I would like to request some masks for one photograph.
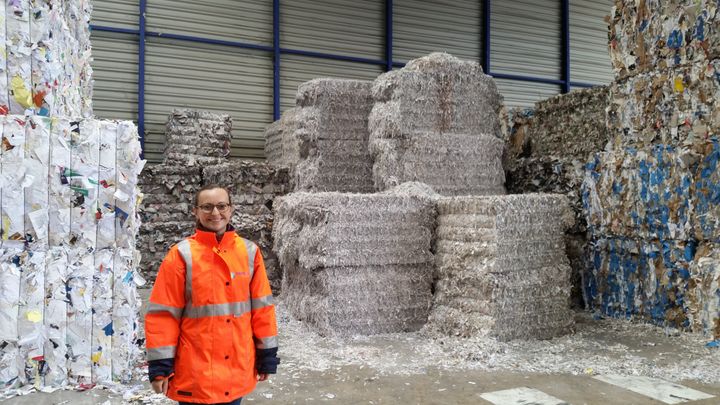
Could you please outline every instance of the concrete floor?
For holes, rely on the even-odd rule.
[[[484,393],[520,387],[534,388],[564,401],[551,403],[586,404],[598,405],[663,404],[662,402],[598,380],[592,375],[597,373],[589,369],[587,374],[558,372],[550,368],[544,373],[515,371],[487,368],[449,369],[431,358],[419,368],[403,366],[417,360],[421,351],[414,351],[417,342],[401,343],[394,335],[375,340],[347,343],[379,354],[381,360],[358,365],[341,361],[319,370],[312,360],[356,356],[358,352],[341,345],[331,339],[307,335],[298,328],[298,323],[283,320],[280,339],[285,346],[281,348],[282,363],[278,374],[269,381],[259,384],[255,392],[246,398],[245,404],[307,404],[324,403],[347,404],[492,404],[479,396]],[[647,333],[647,327],[634,334],[634,325],[620,327],[614,324],[609,328],[596,330],[591,317],[579,315],[578,332],[567,338],[570,342],[580,339],[590,340],[591,346],[601,348],[622,343],[623,350],[602,353],[620,359],[632,354],[642,363],[668,367],[676,365],[686,368],[706,367],[709,359],[713,365],[720,354],[714,350],[696,350],[695,357],[686,357],[688,341],[675,336]],[[60,391],[51,394],[37,393],[2,401],[9,405],[69,404],[169,404],[174,403],[150,392],[148,383],[139,381],[115,393],[98,389],[84,392]],[[715,396],[709,399],[686,401],[679,398],[677,403],[715,405],[720,404],[720,380],[710,382],[704,381],[677,381],[685,386]],[[390,372],[377,366],[386,354],[390,363]],[[545,405],[551,402],[514,402],[507,403]],[[617,370],[617,374],[633,374],[634,370]],[[145,289],[142,293],[145,302],[149,293]],[[522,370],[522,365],[511,365],[513,369]],[[335,351],[327,351],[326,342]]]
[[[664,403],[597,380],[589,376],[557,375],[477,371],[449,372],[430,370],[424,375],[378,377],[371,369],[358,367],[345,367],[331,372],[297,372],[291,375],[281,373],[269,382],[260,384],[257,390],[243,402],[250,404],[310,404],[321,403],[350,404],[492,404],[479,397],[481,393],[520,387],[535,388],[571,404],[604,405],[660,404]],[[33,394],[4,401],[9,405],[66,404],[105,404],[146,403],[169,404],[173,402],[149,399],[124,400],[121,396],[98,390],[83,392],[62,391],[51,394]],[[683,385],[716,396],[711,399],[683,402],[687,404],[700,405],[720,404],[720,384],[701,384],[684,381]]]

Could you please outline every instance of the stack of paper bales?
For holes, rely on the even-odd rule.
[[[91,68],[89,22],[92,6],[89,0],[60,1],[54,0],[38,2],[22,0],[5,2],[0,7],[0,55],[0,114],[31,114],[80,118],[92,116],[91,98],[92,92],[92,72]]]
[[[603,150],[609,139],[609,131],[605,123],[605,112],[609,103],[608,87],[600,86],[590,89],[578,90],[537,102],[533,110],[514,110],[509,112],[511,124],[507,131],[509,145],[505,166],[508,192],[512,194],[534,192],[558,193],[567,195],[577,219],[571,233],[581,233],[585,231],[585,220],[582,212],[581,187],[584,176],[584,166],[595,153]]]
[[[355,80],[335,79],[315,79],[300,85],[296,97],[296,107],[285,112],[280,120],[270,125],[266,131],[266,156],[269,163],[279,167],[287,167],[290,171],[292,186],[295,191],[307,191],[370,192],[374,190],[372,179],[372,159],[368,151],[368,115],[372,106],[371,82]]]
[[[166,145],[164,153],[164,162],[177,165],[185,165],[190,166],[223,163],[230,154],[232,120],[230,116],[226,114],[219,115],[208,112],[184,109],[186,110],[173,110],[166,125]]]
[[[609,50],[612,64],[618,78],[622,78],[642,72],[701,63],[718,58],[720,49],[717,2],[709,0],[682,0],[674,2],[654,1],[641,2],[616,0],[609,17]]]
[[[564,232],[574,221],[566,196],[542,194],[523,195],[442,198],[437,205],[439,213],[435,253],[437,276],[433,309],[428,320],[428,329],[459,336],[490,336],[505,340],[521,338],[550,338],[567,333],[573,324],[573,318],[569,306],[571,269],[565,252]]]
[[[188,166],[180,164],[162,163],[164,164],[148,165],[141,175],[139,180],[144,196],[139,210],[142,223],[138,237],[137,246],[142,251],[141,270],[144,277],[149,280],[155,280],[159,266],[171,246],[192,234],[195,228],[195,220],[192,215],[193,201],[195,194],[203,186],[202,166]]]
[[[282,288],[288,310],[297,318],[307,322],[325,334],[349,335],[358,334],[362,335],[419,330],[426,321],[432,298],[433,260],[431,244],[435,219],[435,205],[429,198],[398,190],[394,192],[374,194],[326,193],[294,193],[280,198],[276,204],[275,226],[273,230],[276,251],[284,272]]]
[[[2,384],[8,390],[28,383],[40,387],[129,379],[140,351],[136,345],[138,301],[135,288],[144,281],[135,272],[139,259],[135,246],[135,237],[139,225],[136,209],[138,198],[137,177],[142,168],[137,130],[131,122],[100,121],[91,119],[75,121],[60,117],[26,116],[9,115],[2,118],[2,145],[0,156],[1,245],[0,300],[2,353],[0,363]]]
[[[504,144],[501,137],[498,113],[502,99],[491,77],[484,75],[478,63],[458,59],[447,54],[436,53],[411,61],[404,68],[383,74],[373,84],[372,93],[375,103],[369,118],[370,148],[374,158],[373,174],[376,189],[383,190],[408,181],[418,181],[428,184],[441,195],[483,195],[504,194],[504,174],[501,161]]]
[[[145,163],[139,159],[141,148],[134,123],[90,119],[92,86],[89,33],[90,1],[55,1],[43,2],[13,1],[0,5],[0,46],[2,50],[0,84],[0,235],[0,381],[7,396],[23,385],[37,388],[129,380],[140,352],[136,344],[138,334],[136,285],[144,283],[135,270],[140,259],[134,241],[139,225],[136,207],[139,199],[138,175]]]
[[[228,188],[234,209],[231,224],[235,227],[238,234],[257,243],[262,252],[267,273],[274,294],[280,293],[282,274],[276,256],[272,250],[272,231],[274,215],[272,210],[275,198],[287,193],[289,186],[289,179],[288,170],[284,168],[277,168],[265,162],[239,161],[235,161],[207,167],[203,170],[203,179],[206,184],[219,184]]]
[[[717,336],[720,332],[719,289],[716,282],[718,269],[713,265],[714,249],[718,241],[717,216],[719,212],[717,162],[719,156],[717,119],[720,115],[720,109],[716,101],[720,88],[716,79],[720,62],[712,49],[718,40],[716,4],[708,1],[679,3],[618,1],[613,9],[610,30],[610,48],[617,79],[610,87],[611,101],[606,121],[614,137],[605,152],[599,153],[587,168],[583,196],[593,247],[593,267],[586,278],[588,299],[593,306],[610,315],[637,316],[665,325],[705,332]]]

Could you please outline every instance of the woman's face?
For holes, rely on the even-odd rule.
[[[199,222],[205,229],[218,233],[224,233],[232,215],[233,207],[230,205],[229,196],[225,190],[221,188],[214,188],[216,189],[204,190],[198,195],[197,206],[193,208],[193,213]],[[222,210],[223,206],[226,210]]]

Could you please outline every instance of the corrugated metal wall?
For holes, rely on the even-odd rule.
[[[151,31],[166,32],[178,34],[231,41],[239,41],[257,44],[272,45],[272,2],[265,0],[244,0],[240,1],[224,0],[184,1],[172,0],[147,0],[147,29]]]
[[[272,121],[273,87],[272,53],[268,51],[250,51],[241,48],[149,36],[146,42],[145,110],[146,120],[146,157],[152,161],[160,160],[164,144],[164,125],[173,107],[186,107],[232,114],[234,122],[232,156],[262,158],[263,128]],[[371,80],[383,71],[383,65],[356,61],[339,61],[290,53],[295,50],[307,51],[380,61],[385,58],[385,0],[281,0],[280,27],[280,107],[282,111],[293,105],[297,85],[316,77],[339,77]],[[559,80],[562,72],[561,1],[532,0],[496,1],[491,2],[490,72]],[[405,62],[433,51],[446,51],[463,58],[481,60],[483,53],[483,2],[475,0],[393,0],[393,58],[395,62]],[[184,0],[147,0],[147,30],[156,32],[272,46],[272,2],[267,0],[210,0],[203,2]],[[136,119],[138,112],[138,34],[94,31],[93,35],[95,80],[95,112],[101,118]],[[571,81],[602,85],[612,78],[606,48],[606,26],[602,19],[610,10],[612,0],[570,0]],[[106,27],[138,30],[138,0],[96,0],[93,24]],[[504,79],[496,79],[508,106],[531,106],[536,101],[560,93],[561,85]]]
[[[137,35],[131,34],[93,31],[91,36],[94,74],[94,86],[93,103],[95,115],[101,118],[116,119],[137,120],[138,112],[138,63],[138,46]],[[112,1],[102,0],[93,2],[94,6],[91,23],[118,28],[137,29],[138,22],[139,6],[137,0],[118,0]]]
[[[138,85],[138,44],[135,35],[100,32],[93,32],[91,38],[93,46],[94,91],[93,98],[94,114],[101,118],[114,119],[137,120],[138,112],[138,97],[137,93]]]
[[[187,108],[231,114],[233,121],[231,157],[263,158],[264,141],[262,135],[264,128],[272,119],[272,65],[271,57],[267,52],[236,49],[229,49],[225,46],[201,44],[160,38],[147,38],[145,107],[146,129],[146,155],[148,159],[161,159],[164,148],[165,126],[169,114],[175,108]]]
[[[491,13],[490,52],[490,72],[530,76],[548,79],[560,79],[562,62],[561,41],[561,9],[559,1],[533,0],[518,0],[514,1],[497,1],[492,3]],[[506,105],[512,107],[522,107],[531,106],[536,101],[561,92],[561,87],[557,85],[510,80],[498,80],[498,86],[505,98]]]
[[[607,84],[611,82],[613,77],[611,64],[607,47],[608,24],[603,19],[609,14],[614,0],[570,0],[570,75],[571,81],[592,84]]]
[[[123,28],[137,28],[139,16],[139,0],[97,0],[93,2],[92,24]]]
[[[368,58],[379,59],[384,58],[384,0],[367,0],[363,1],[351,0],[281,0],[280,27],[280,47]],[[318,60],[319,64],[325,63]]]
[[[330,60],[320,60],[311,57],[292,55],[286,55],[282,57],[281,72],[281,76],[283,79],[281,83],[281,112],[295,105],[295,96],[299,85],[304,82],[320,77],[329,77],[364,80],[374,80],[378,75],[382,73],[382,68],[376,65]]]
[[[426,55],[431,52],[441,51],[450,53],[458,57],[467,59],[478,60],[482,54],[482,40],[481,33],[483,24],[481,1],[473,0],[394,0],[393,5],[393,60],[404,63],[412,59]]]

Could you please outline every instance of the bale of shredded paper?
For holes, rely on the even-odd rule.
[[[585,232],[587,226],[583,209],[581,190],[585,174],[585,163],[576,159],[552,156],[517,158],[506,168],[506,186],[509,194],[543,193],[562,194],[566,196],[575,214],[575,223],[568,231],[572,233],[580,233]]]
[[[610,31],[608,36],[610,57],[616,76],[620,78],[657,69],[704,62],[715,59],[720,55],[720,19],[717,2],[708,0],[653,1],[615,0],[615,4],[611,11],[608,22]]]
[[[375,80],[372,90],[375,103],[368,123],[372,138],[407,138],[420,135],[434,135],[457,134],[476,136],[482,134],[500,137],[500,124],[498,116],[502,99],[492,78],[484,74],[478,62],[462,60],[445,53],[433,53],[427,56],[410,61],[405,67],[381,75]]]
[[[471,136],[448,134],[441,136],[416,136],[406,139],[377,139],[371,145],[371,150],[376,159],[373,168],[373,175],[376,187],[382,191],[406,182],[424,182],[442,195],[492,195],[505,194],[505,175],[502,165],[503,141],[496,137],[487,135]]]
[[[439,218],[435,245],[437,276],[433,308],[428,321],[428,331],[451,335],[472,336],[492,336],[502,340],[537,338],[545,339],[569,333],[574,322],[569,304],[571,286],[569,262],[565,252],[564,231],[572,222],[572,215],[565,196],[544,194],[528,194],[503,196],[442,198],[438,204]]]
[[[189,166],[165,163],[147,166],[140,176],[139,183],[143,190],[144,196],[139,210],[142,222],[137,242],[138,248],[143,252],[140,269],[144,277],[149,280],[154,280],[160,265],[170,247],[192,233],[196,223],[192,216],[193,200],[194,196],[203,184],[202,168],[198,166]]]
[[[239,235],[254,242],[260,247],[273,293],[278,294],[281,288],[282,273],[275,254],[272,250],[273,241],[272,234],[274,215],[272,210],[275,199],[287,193],[289,186],[289,177],[287,168],[278,168],[265,162],[241,161],[234,161],[223,164],[206,167],[203,171],[203,176],[205,184],[218,184],[228,188],[234,208],[234,212],[231,222]]]
[[[504,194],[504,176],[501,159],[504,146],[501,136],[498,114],[501,107],[501,98],[491,77],[484,75],[478,63],[456,59],[448,54],[434,53],[428,56],[411,61],[402,69],[383,74],[375,80],[372,91],[375,102],[369,118],[370,150],[374,159],[373,174],[376,189],[384,190],[409,181],[425,182],[442,195],[465,195]]]
[[[280,119],[270,124],[265,131],[265,156],[268,162],[276,166],[294,169],[300,159],[299,154],[300,146],[298,141],[294,134],[297,126],[296,117],[298,108],[292,108],[287,110],[281,115]]]
[[[576,159],[584,163],[591,154],[602,150],[609,139],[609,133],[605,121],[606,110],[609,104],[609,88],[605,86],[598,86],[589,89],[577,90],[536,102],[533,110],[513,110],[508,113],[511,121],[508,135],[509,143],[508,149],[509,155],[516,157],[561,157],[567,159]]]
[[[274,247],[284,271],[282,288],[287,309],[297,318],[307,322],[323,334],[362,335],[419,330],[426,321],[432,298],[433,256],[430,249],[435,219],[435,208],[430,195],[423,196],[424,191],[415,186],[393,192],[376,194],[325,193],[293,193],[279,199],[275,206]]]
[[[683,240],[693,238],[694,232],[692,224],[693,198],[690,194],[697,165],[697,158],[687,149],[664,145],[656,145],[650,148],[640,149],[628,148],[624,150],[598,153],[588,165],[583,186],[583,200],[588,226],[593,234],[607,236],[618,236],[645,239],[672,239]]]
[[[164,155],[164,162],[168,164],[175,164],[192,166],[196,165],[217,164],[225,161],[230,152],[232,120],[228,114],[217,114],[186,109],[187,110],[173,110],[168,119],[166,126],[166,141]]]
[[[589,274],[585,274],[585,294],[590,308],[610,316],[642,319],[661,325],[684,329],[689,329],[688,310],[685,304],[689,298],[690,268],[698,243],[694,241],[660,240],[648,240],[594,236],[590,244],[590,259],[592,266]]]
[[[6,393],[30,387],[53,389],[81,384],[107,383],[113,381],[127,382],[140,354],[137,342],[140,327],[137,318],[139,308],[136,287],[144,282],[137,272],[139,254],[134,245],[139,225],[137,206],[139,200],[138,175],[145,163],[140,158],[141,147],[136,127],[130,121],[73,120],[61,117],[11,116],[2,117],[0,160],[0,286],[0,316],[4,324],[0,331],[0,379]]]
[[[0,48],[3,54],[0,69],[5,73],[0,78],[0,111],[4,114],[25,114],[28,110],[37,115],[88,118],[92,116],[92,85],[91,50],[89,26],[92,3],[88,0],[77,0],[65,1],[53,0],[40,2],[16,1],[8,2],[0,11],[3,15],[0,25]]]
[[[701,240],[720,241],[720,169],[718,165],[720,158],[720,141],[716,138],[711,138],[704,145],[704,149],[699,160],[698,167],[695,171],[694,180],[691,186],[689,199],[693,209],[691,218],[696,237]]]
[[[368,115],[372,106],[371,88],[372,82],[367,81],[336,79],[314,79],[299,86],[296,98],[297,110],[294,116],[294,132],[282,132],[288,138],[283,144],[298,145],[298,157],[297,164],[292,172],[294,190],[315,191],[364,192],[372,192],[374,188],[372,178],[372,159],[368,151]]]
[[[704,242],[699,245],[693,261],[690,266],[690,277],[688,298],[686,302],[688,315],[691,327],[694,332],[703,333],[710,336],[714,339],[720,339],[720,249],[717,243]]]
[[[720,132],[720,106],[717,95],[720,91],[720,85],[717,78],[720,73],[720,61],[714,60],[708,62],[650,71],[612,83],[610,87],[611,100],[607,114],[607,123],[614,138],[614,145],[633,146],[639,147],[652,144],[668,144],[678,146],[699,147],[710,137],[717,137]]]

